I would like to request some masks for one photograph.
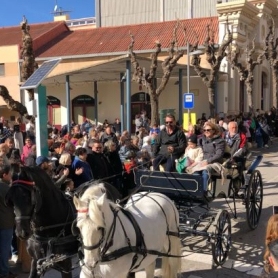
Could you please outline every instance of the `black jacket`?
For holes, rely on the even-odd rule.
[[[154,157],[155,157],[159,154],[164,155],[168,155],[169,153],[167,148],[170,146],[174,146],[174,150],[173,155],[177,156],[181,156],[184,152],[187,145],[186,138],[183,131],[182,131],[176,127],[173,132],[172,134],[168,134],[166,130],[166,129],[161,130],[159,134],[155,144],[154,145]]]
[[[99,153],[93,152],[92,153],[88,153],[87,157],[87,161],[90,166],[95,180],[100,179],[102,179],[111,176],[111,169],[109,164],[106,158],[103,153]]]

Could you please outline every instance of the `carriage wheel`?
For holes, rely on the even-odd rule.
[[[245,203],[246,201],[246,212],[247,216],[246,216],[249,228],[252,230],[256,229],[258,225],[261,213],[262,207],[263,193],[263,189],[261,173],[257,170],[256,170],[252,172],[252,173],[248,184],[246,198]]]
[[[215,231],[215,239],[212,243],[212,254],[214,263],[218,266],[220,266],[224,264],[226,260],[231,247],[231,221],[229,213],[225,210],[222,210],[220,214],[217,218],[216,226]]]

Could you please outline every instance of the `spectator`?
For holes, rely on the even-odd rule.
[[[135,122],[134,120],[135,126],[135,133],[136,135],[139,131],[140,127],[142,127],[142,120],[140,114],[136,114],[135,117]]]
[[[215,167],[207,166],[217,163],[223,164],[223,157],[225,150],[225,142],[223,138],[221,138],[219,129],[217,125],[210,122],[206,122],[203,128],[204,134],[199,140],[199,144],[202,148],[204,153],[204,160],[200,162],[194,168],[199,165],[200,169],[197,173],[201,174],[203,179],[203,184],[204,194],[206,195],[208,188],[208,184],[210,179],[210,175],[214,172],[219,173],[221,169]]]
[[[74,160],[76,148],[74,144],[70,142],[67,142],[65,145],[64,150],[65,152],[70,154],[71,155],[71,159],[72,161]]]
[[[263,144],[265,148],[269,148],[268,141],[269,143],[270,133],[271,131],[266,119],[265,118],[261,118],[260,122],[259,122],[262,132],[262,136]]]
[[[11,247],[13,235],[13,229],[15,222],[15,217],[13,207],[6,206],[5,201],[5,197],[9,189],[9,185],[11,181],[11,171],[9,165],[1,164],[0,167],[0,220],[1,218],[0,225],[0,247],[1,245],[0,252],[0,278],[13,278],[17,276],[9,272],[9,260],[11,253]]]
[[[32,146],[33,144],[31,138],[27,136],[25,140],[25,146],[24,144],[21,156],[22,163],[25,165],[25,161],[27,157],[31,154],[32,150]]]
[[[278,277],[278,224],[278,214],[273,214],[269,219],[267,224],[265,240],[265,248],[266,248],[264,256],[264,269],[266,273],[263,277],[274,277]],[[275,275],[276,272],[276,276]]]
[[[131,150],[131,142],[129,138],[125,138],[119,151],[119,155],[122,163],[126,160],[128,155],[130,154]]]
[[[76,154],[72,164],[72,169],[73,167],[74,172],[79,169],[83,169],[82,173],[80,175],[74,174],[73,179],[75,187],[76,188],[80,186],[80,185],[93,179],[93,174],[90,166],[86,160],[87,158],[87,152],[85,148],[80,148],[76,150]]]
[[[65,192],[65,193],[69,193],[73,191],[74,191],[74,184],[73,180],[68,178],[68,180],[67,178],[61,186],[61,190]]]
[[[8,151],[6,155],[9,160],[12,156],[13,159],[20,160],[20,153],[19,149],[15,148],[14,140],[13,137],[10,137],[6,139],[5,144],[7,145],[8,149]]]
[[[154,152],[153,167],[155,171],[159,171],[159,165],[166,163],[166,168],[165,170],[170,172],[175,170],[175,160],[179,158],[184,153],[186,146],[186,139],[184,133],[176,125],[175,117],[171,114],[167,114],[165,120],[166,128],[161,131],[158,136],[157,140],[154,145]]]
[[[141,127],[143,127],[147,132],[148,134],[150,129],[149,122],[150,122],[147,116],[147,114],[145,110],[144,110],[142,111],[141,112],[141,117],[140,115],[141,119],[141,124],[142,122]]]
[[[107,125],[104,132],[100,138],[100,142],[103,144],[107,141],[111,140],[112,141],[118,146],[118,141],[116,136],[114,132],[112,132],[112,127],[109,125]]]
[[[14,132],[13,136],[14,142],[14,147],[18,149],[19,149],[20,154],[22,153],[23,147],[23,137],[27,137],[22,135],[24,134],[20,131],[20,125],[14,125]]]
[[[111,172],[110,176],[112,176],[111,180],[110,178],[110,183],[116,187],[121,194],[122,192],[122,177],[123,167],[119,154],[117,150],[117,147],[115,143],[111,141],[107,141],[104,145],[104,150],[103,152],[111,168]]]
[[[87,134],[88,134],[91,127],[92,127],[92,123],[88,120],[90,119],[86,119],[83,123],[81,127],[81,131],[86,133]]]
[[[120,118],[116,118],[114,123],[113,126],[113,132],[116,133],[121,134],[121,123],[119,119]]]
[[[143,144],[141,148],[141,151],[146,150],[149,154],[150,158],[153,158],[153,156],[151,144],[151,136],[145,136],[143,139]]]
[[[87,154],[87,161],[90,166],[92,172],[94,177],[94,179],[103,179],[109,177],[112,170],[106,158],[103,153],[103,146],[101,142],[99,141],[93,141],[91,146],[92,150],[92,153]],[[111,141],[114,143],[112,140],[108,140],[107,142]]]
[[[149,135],[151,136],[153,134],[158,135],[160,133],[160,129],[157,124],[155,124],[150,128],[150,132]]]
[[[4,143],[5,141],[8,137],[12,137],[13,135],[13,134],[9,127],[8,122],[7,120],[3,120],[3,127],[2,134],[0,136],[0,143]]]
[[[48,174],[52,179],[56,187],[61,188],[61,186],[67,178],[67,177],[69,174],[69,169],[65,168],[61,174],[62,175],[56,175],[54,174],[51,162],[47,157],[43,156],[38,156],[36,159],[36,165],[46,172],[48,173]]]
[[[139,150],[140,152],[140,139],[139,137],[135,135],[136,136],[132,136],[131,138],[131,142],[130,149],[136,154]]]
[[[6,145],[8,144],[2,143],[0,145],[0,163],[5,163],[3,164],[8,165],[10,164],[8,158],[7,159],[7,154],[9,151],[9,147]]]
[[[148,149],[143,149],[137,153],[136,162],[137,168],[140,169],[149,170],[151,165],[151,157],[147,150]]]
[[[187,143],[188,145],[183,156],[176,161],[176,170],[180,173],[185,172],[185,170],[189,170],[193,167],[198,163],[203,160],[203,156],[204,156],[202,148],[199,146],[197,146],[197,136],[196,134],[192,134],[192,135],[188,137]]]
[[[35,144],[35,119],[33,118],[31,118],[26,125],[26,137],[25,142],[28,136],[29,139],[31,139],[32,143]]]

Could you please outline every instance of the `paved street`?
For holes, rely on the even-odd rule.
[[[263,264],[262,260],[264,249],[264,240],[266,224],[269,217],[272,213],[272,206],[277,205],[278,185],[277,186],[278,176],[278,141],[276,137],[272,146],[271,144],[269,149],[263,149],[259,151],[255,149],[252,153],[255,155],[260,153],[264,153],[264,158],[258,169],[261,171],[264,187],[264,193],[263,208],[259,227],[255,231],[250,231],[245,220],[245,207],[238,200],[238,219],[232,221],[232,248],[227,261],[222,268],[216,268],[213,266],[211,252],[211,245],[206,243],[206,239],[199,237],[187,237],[184,242],[183,253],[185,256],[182,261],[182,278],[213,278],[217,277],[250,278],[258,277],[261,273]],[[230,211],[224,199],[217,199],[212,202],[211,207],[222,209],[226,209]],[[55,277],[60,277],[59,273],[52,270],[45,275],[46,278]],[[20,272],[19,278],[26,278],[29,274]],[[136,278],[142,278],[146,276],[140,272],[136,274]],[[218,184],[219,190],[225,189],[225,185]],[[78,277],[79,271],[78,269],[74,271],[74,277]],[[20,265],[13,270],[20,271]]]

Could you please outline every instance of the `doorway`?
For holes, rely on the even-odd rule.
[[[47,96],[47,104],[48,120],[51,125],[60,130],[61,128],[61,107],[60,100],[57,98],[53,96]]]
[[[144,92],[138,92],[131,96],[131,111],[132,121],[131,132],[134,133],[135,133],[135,117],[137,114],[141,114],[141,111],[145,110],[149,119],[150,119],[151,115],[151,111],[150,98],[149,94]]]
[[[81,124],[87,119],[88,119],[93,122],[95,110],[95,99],[88,95],[81,95],[79,96],[78,96],[72,100],[72,107],[73,119],[76,124]]]

